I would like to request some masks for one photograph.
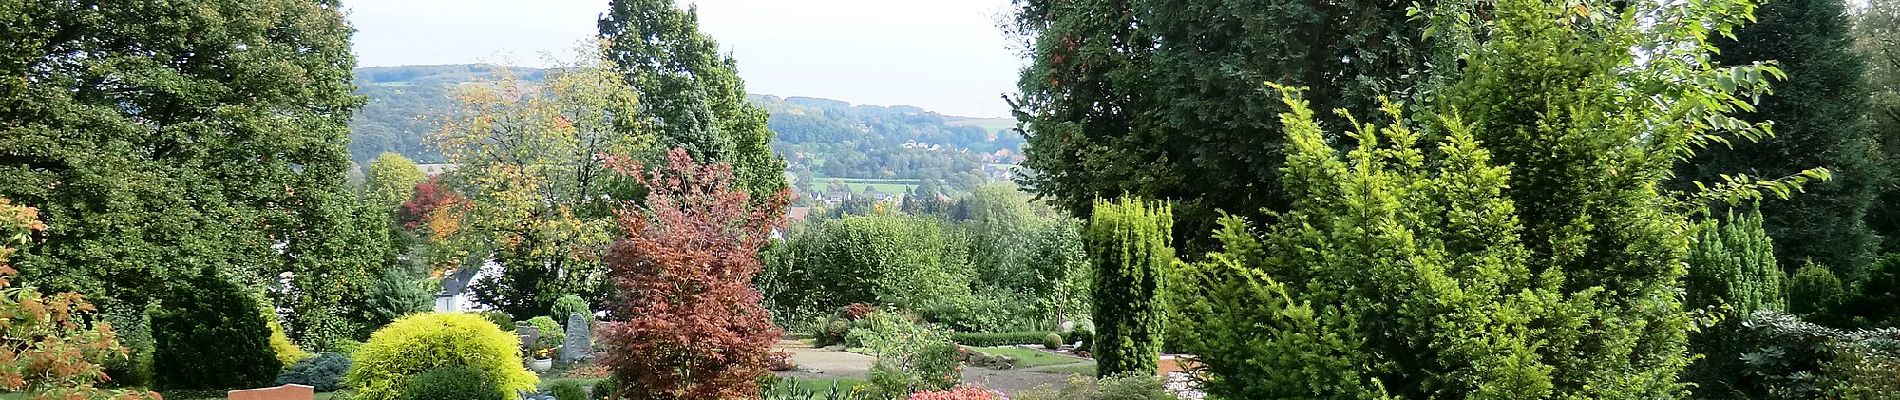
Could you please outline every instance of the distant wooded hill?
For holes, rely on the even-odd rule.
[[[788,169],[810,185],[814,179],[843,178],[918,180],[940,180],[956,188],[966,188],[1000,177],[995,166],[1019,162],[1023,139],[1013,131],[1014,121],[1006,118],[973,118],[948,116],[911,106],[854,105],[846,102],[820,98],[753,95],[751,99],[772,113],[768,126],[777,133],[773,148],[788,159]],[[367,97],[367,103],[352,123],[351,157],[360,164],[384,152],[396,152],[424,164],[442,162],[441,154],[427,140],[428,133],[456,107],[451,92],[458,85],[497,78],[502,72],[510,73],[527,82],[540,82],[549,71],[541,69],[470,64],[358,68],[356,72],[357,94]]]

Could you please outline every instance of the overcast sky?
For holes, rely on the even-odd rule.
[[[711,35],[736,56],[750,93],[821,97],[861,104],[912,105],[952,115],[975,116],[1009,116],[1001,94],[1012,93],[1020,62],[1010,44],[995,26],[999,15],[1008,12],[1008,0],[687,0],[699,5],[702,31]],[[597,16],[605,11],[607,0],[360,0],[345,3],[357,32],[354,39],[360,66],[384,66],[489,62],[533,66],[544,66],[544,53],[567,54],[579,41],[595,35]]]

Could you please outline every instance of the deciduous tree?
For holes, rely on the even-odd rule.
[[[658,135],[662,148],[682,148],[695,158],[707,162],[725,162],[733,164],[737,186],[761,200],[788,186],[784,176],[785,162],[770,150],[773,133],[767,127],[768,113],[748,101],[745,86],[736,71],[736,59],[720,52],[716,40],[699,31],[696,8],[680,9],[670,0],[610,0],[607,13],[598,21],[599,35],[609,44],[605,54],[638,90],[642,108],[637,122]],[[629,118],[628,127],[636,122]]]
[[[412,214],[434,206],[436,216],[450,218],[430,224],[432,232],[442,243],[502,264],[502,274],[476,282],[475,298],[519,318],[543,314],[563,294],[599,294],[602,286],[600,260],[610,239],[612,204],[633,195],[632,188],[606,168],[602,155],[642,156],[650,152],[653,137],[628,129],[628,119],[637,114],[637,95],[592,47],[583,47],[576,63],[562,69],[539,84],[529,84],[504,73],[501,81],[467,86],[458,95],[464,107],[458,118],[448,122],[434,135],[449,161],[458,165],[448,179],[468,201],[445,213],[440,201],[422,201],[413,205]]]
[[[621,387],[615,392],[632,399],[755,398],[759,393],[759,378],[769,374],[770,347],[782,334],[760,303],[762,297],[751,283],[762,267],[756,255],[781,217],[790,192],[783,191],[755,203],[737,186],[730,164],[697,164],[683,149],[674,149],[662,166],[621,165],[616,169],[648,188],[644,207],[628,203],[616,213],[624,237],[615,242],[608,260],[617,301],[613,314],[626,320],[607,323],[600,335],[613,350],[603,359]]]

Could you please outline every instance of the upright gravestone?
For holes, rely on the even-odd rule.
[[[539,330],[532,326],[523,324],[516,326],[522,353],[530,359],[536,357],[532,352],[533,348],[533,344],[537,342],[540,336]]]
[[[591,361],[594,357],[591,340],[591,328],[585,314],[575,313],[569,316],[566,325],[566,335],[557,361],[561,366],[570,365],[580,362]]]

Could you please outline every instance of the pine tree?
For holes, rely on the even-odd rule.
[[[1156,370],[1165,327],[1164,310],[1159,296],[1165,288],[1164,273],[1174,261],[1174,252],[1168,244],[1172,218],[1167,204],[1136,199],[1124,198],[1116,201],[1097,201],[1083,237],[1090,261],[1096,267],[1093,294],[1095,334],[1091,348],[1097,359],[1097,375],[1105,377],[1125,372],[1150,373]]]
[[[768,114],[747,100],[743,81],[737,74],[736,59],[719,52],[718,43],[711,37],[699,32],[696,8],[678,9],[671,0],[614,0],[609,3],[609,12],[599,20],[599,36],[608,41],[607,57],[615,63],[639,92],[643,127],[659,134],[663,148],[683,148],[696,159],[706,162],[727,162],[733,165],[741,188],[762,199],[787,186],[784,175],[785,163],[768,147],[774,134],[766,126]]]
[[[1810,186],[1808,192],[1787,200],[1761,203],[1765,227],[1773,240],[1784,271],[1794,271],[1807,258],[1831,268],[1844,280],[1855,281],[1864,276],[1878,249],[1878,240],[1865,221],[1884,174],[1879,168],[1875,145],[1863,122],[1867,104],[1863,59],[1855,52],[1843,0],[1778,0],[1764,2],[1755,13],[1758,22],[1737,29],[1733,40],[1721,39],[1714,42],[1720,50],[1718,61],[1727,66],[1774,60],[1787,75],[1787,80],[1773,83],[1773,93],[1764,97],[1754,111],[1737,116],[1752,122],[1772,121],[1774,136],[1754,142],[1736,142],[1729,146],[1714,146],[1683,167],[1683,179],[1710,180],[1724,174],[1775,177],[1790,175],[1809,168],[1824,167],[1834,172],[1834,180]]]

